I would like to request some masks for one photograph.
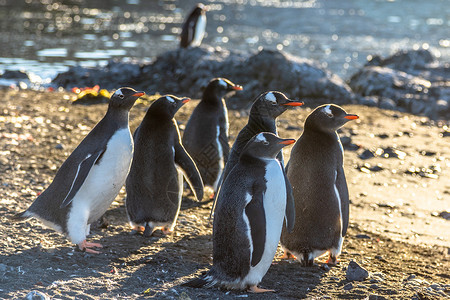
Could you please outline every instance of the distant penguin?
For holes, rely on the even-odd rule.
[[[279,116],[289,108],[303,105],[303,102],[288,99],[283,93],[275,91],[269,91],[258,96],[252,105],[247,125],[240,131],[233,145],[229,155],[228,160],[219,182],[219,188],[220,190],[220,185],[238,161],[243,148],[252,137],[261,132],[269,132],[277,134],[276,123],[277,116]],[[294,200],[292,195],[292,191],[288,191],[288,198],[287,213],[294,213]],[[277,158],[280,162],[284,171],[283,155],[281,151],[277,154]],[[211,212],[213,213],[215,208],[215,204],[214,202]]]
[[[56,230],[65,233],[73,243],[77,244],[80,249],[90,253],[100,253],[92,247],[102,247],[102,244],[86,242],[86,237],[89,233],[90,224],[102,216],[116,197],[124,183],[130,168],[133,152],[133,142],[129,127],[129,111],[136,101],[145,92],[138,92],[133,89],[124,87],[117,90],[111,97],[106,115],[90,132],[61,166],[48,188],[41,194],[37,198],[27,210],[15,216],[14,219],[18,220],[33,217],[40,219],[43,223]]]
[[[263,132],[258,134],[250,140],[241,152],[240,159],[226,178],[219,192],[218,202],[213,225],[213,265],[210,271],[199,277],[183,284],[184,286],[197,287],[219,287],[227,289],[247,289],[252,292],[265,292],[274,291],[262,289],[257,286],[269,268],[275,255],[280,236],[286,209],[287,183],[282,166],[276,157],[282,148],[296,141],[292,139],[281,139],[272,133]]]
[[[198,3],[186,19],[182,27],[180,47],[182,48],[193,47],[198,47],[201,43],[205,33],[206,27],[206,15],[207,7],[201,3]]]
[[[329,255],[328,264],[337,264],[337,257],[341,252],[343,240],[346,233],[349,221],[349,196],[343,166],[343,149],[338,135],[335,131],[351,120],[358,119],[357,115],[347,114],[341,107],[329,104],[320,106],[313,111],[306,119],[303,133],[292,149],[289,162],[286,168],[288,178],[292,185],[295,202],[296,218],[294,229],[290,234],[283,228],[281,243],[287,257],[288,253],[295,256],[303,266],[312,266],[315,258],[328,251]]]
[[[219,179],[222,172],[227,161],[230,149],[228,142],[228,114],[226,105],[223,97],[232,91],[241,91],[242,87],[234,84],[225,78],[215,78],[210,81],[203,94],[201,101],[192,113],[184,131],[183,138],[183,145],[194,160],[200,172],[205,186],[209,186],[216,190]]]
[[[200,174],[194,162],[182,145],[179,130],[174,115],[184,103],[186,103],[191,99],[185,98],[181,99],[171,95],[166,95],[155,101],[149,108],[144,118],[134,134],[135,149],[132,165],[126,183],[126,190],[127,194],[126,203],[127,213],[131,224],[135,232],[143,232],[146,237],[150,236],[155,229],[162,227],[163,233],[167,234],[172,232],[177,219],[181,204],[183,188],[183,174],[199,201],[203,196],[203,185]]]

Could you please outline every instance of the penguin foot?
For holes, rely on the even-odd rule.
[[[96,247],[97,248],[103,248],[103,246],[99,243],[90,243],[85,240],[78,244],[79,249],[88,253],[95,254],[100,254],[100,252],[96,250],[90,248]]]
[[[163,234],[167,235],[172,234],[174,230],[172,229],[174,228],[167,227],[163,227],[162,230]]]
[[[292,259],[296,260],[297,259],[292,253],[285,251],[284,251],[283,255],[278,258],[281,259]]]
[[[339,261],[336,256],[332,255],[330,255],[326,262],[326,264],[328,264],[330,266],[336,266]]]
[[[258,287],[257,285],[253,285],[248,288],[248,292],[255,293],[260,293],[271,292],[275,292],[275,290],[267,289],[263,289]]]
[[[146,229],[142,226],[133,226],[133,228],[131,232],[130,231],[130,235],[134,235],[143,233],[145,230]]]

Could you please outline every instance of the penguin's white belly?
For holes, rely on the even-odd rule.
[[[201,45],[202,39],[203,39],[206,28],[206,17],[205,15],[201,15],[198,19],[195,28],[193,40],[191,44],[193,47],[197,47]]]
[[[280,238],[285,214],[287,196],[285,178],[278,160],[270,160],[266,167],[266,172],[265,177],[267,188],[263,197],[263,201],[266,223],[266,236],[263,255],[259,263],[255,267],[250,267],[250,271],[244,280],[248,285],[255,285],[259,283],[269,268],[275,255]],[[251,236],[249,231],[249,238],[251,242]],[[253,245],[250,249],[253,250]]]
[[[216,140],[218,152],[219,160],[218,165],[219,163],[219,170],[217,174],[217,177],[214,183],[213,184],[213,189],[216,190],[217,190],[217,186],[222,173],[224,168],[224,157],[223,150],[222,146],[220,142],[220,126],[217,126],[217,129]]]
[[[124,184],[130,168],[133,154],[133,142],[130,131],[126,128],[118,131],[113,135],[108,143],[105,151],[98,164],[94,164],[81,187],[73,199],[67,225],[69,236],[73,239],[80,234],[81,226],[86,226],[101,217],[108,208],[115,198]],[[80,236],[78,239],[82,238],[81,241],[85,240]],[[80,241],[74,241],[76,244]]]

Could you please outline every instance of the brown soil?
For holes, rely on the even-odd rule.
[[[32,290],[38,290],[52,297],[67,299],[145,298],[172,299],[230,299],[240,297],[256,299],[330,298],[409,299],[450,298],[449,221],[444,218],[450,199],[450,139],[443,124],[435,124],[427,119],[402,113],[358,106],[345,106],[346,111],[360,115],[360,120],[349,124],[342,130],[341,136],[350,136],[353,143],[361,147],[356,151],[346,151],[345,164],[351,199],[350,227],[344,245],[340,263],[331,269],[320,263],[312,268],[301,268],[297,262],[276,259],[261,283],[264,288],[275,289],[276,293],[256,295],[239,292],[226,292],[215,289],[193,289],[178,286],[198,272],[207,270],[212,262],[211,226],[208,221],[211,202],[196,203],[186,191],[177,226],[172,236],[157,235],[148,239],[130,234],[123,201],[125,194],[123,190],[105,215],[107,226],[94,226],[89,241],[100,241],[104,246],[101,255],[91,255],[77,251],[65,237],[45,227],[35,220],[12,224],[8,217],[27,208],[37,195],[49,185],[57,169],[76,146],[105,113],[106,104],[84,106],[71,104],[73,94],[65,92],[40,92],[5,89],[0,91],[2,106],[0,113],[0,164],[1,180],[0,219],[0,298],[22,298]],[[286,138],[299,138],[305,117],[310,109],[300,108],[282,115],[279,120],[280,136]],[[378,157],[362,160],[357,156],[367,149],[387,148],[388,145],[407,154],[403,159]],[[352,259],[370,272],[369,278],[362,282],[349,283],[346,279],[346,268]],[[245,113],[229,111],[232,140],[246,122]],[[133,130],[141,121],[147,105],[138,103],[132,110],[130,118]],[[185,106],[178,114],[177,120],[184,125],[196,101]],[[381,163],[382,171],[375,172],[368,169]],[[288,161],[290,147],[285,153]]]

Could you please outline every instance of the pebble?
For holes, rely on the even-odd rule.
[[[349,290],[353,289],[353,284],[351,283],[346,283],[348,284],[344,285],[343,289],[345,290]]]
[[[357,234],[355,237],[359,239],[370,239],[371,237],[365,234]]]
[[[379,295],[374,294],[370,294],[368,298],[368,300],[383,300],[387,299],[386,297]]]
[[[63,150],[64,149],[64,145],[62,144],[57,144],[56,146],[55,144],[55,149],[59,150]]]
[[[358,156],[359,158],[364,160],[369,159],[375,157],[374,153],[371,151],[367,149],[365,150]]]
[[[352,260],[349,264],[347,268],[346,275],[347,280],[352,281],[363,281],[369,277],[369,273],[366,269],[362,268],[359,264]]]

